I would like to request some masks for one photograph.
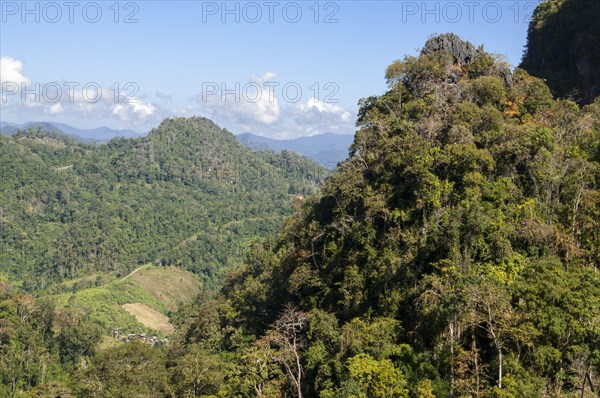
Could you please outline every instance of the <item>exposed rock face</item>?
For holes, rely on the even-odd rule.
[[[467,41],[462,40],[459,36],[451,33],[447,33],[430,38],[426,43],[422,51],[423,54],[427,54],[435,52],[444,51],[449,52],[453,57],[455,62],[460,64],[465,65],[471,62],[483,51],[482,48],[476,48],[474,45]]]
[[[452,33],[447,33],[430,38],[426,43],[422,50],[422,54],[429,54],[437,52],[448,52],[453,58],[454,63],[462,66],[466,66],[473,62],[478,56],[485,53],[483,47],[484,46],[476,47],[471,43],[463,40],[458,36]],[[513,74],[509,64],[498,63],[496,67],[496,73],[504,82],[505,86],[511,86],[513,83]],[[458,80],[458,73],[454,70],[447,80],[451,83],[456,83]]]
[[[591,103],[600,93],[600,0],[544,0],[536,9],[529,27],[527,48],[521,67],[527,70],[532,75],[546,79],[548,85],[556,96],[571,98],[582,104]]]
[[[509,65],[504,66],[506,67],[500,69],[499,72],[501,78],[502,78],[504,85],[508,87],[512,86],[514,81],[513,77],[513,73]]]

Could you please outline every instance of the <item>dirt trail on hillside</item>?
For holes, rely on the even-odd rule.
[[[139,267],[134,270],[118,281],[120,282],[124,281],[139,271],[152,265],[153,264],[149,263]]]

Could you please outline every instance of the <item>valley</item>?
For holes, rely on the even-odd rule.
[[[597,82],[600,3],[584,0],[541,0],[532,15],[521,66],[513,66],[500,54],[505,36],[488,46],[451,32],[428,36],[417,51],[393,54],[378,86],[365,73],[370,62],[388,59],[390,46],[422,36],[421,28],[408,32],[391,11],[368,27],[368,33],[381,35],[360,47],[353,44],[353,61],[361,67],[352,90],[373,86],[371,93],[358,101],[354,135],[324,133],[346,131],[349,113],[338,103],[323,103],[314,98],[289,104],[257,98],[257,102],[202,103],[200,108],[242,131],[262,131],[265,135],[235,134],[209,117],[192,115],[193,106],[169,113],[160,105],[175,102],[161,90],[141,97],[135,105],[116,104],[96,113],[145,126],[156,115],[169,114],[142,136],[133,130],[77,129],[64,123],[30,122],[0,124],[0,398],[599,398],[600,371],[600,100]],[[225,50],[215,58],[210,46],[202,47],[202,63],[186,50],[186,57],[174,57],[186,38],[168,36],[174,24],[161,36],[179,69],[169,79],[205,73],[200,67],[214,62],[223,73],[258,64],[250,42],[265,27],[242,22],[225,30],[244,44],[236,62],[225,62]],[[316,50],[323,36],[334,41],[336,29],[346,29],[382,5],[348,2],[335,25],[319,26],[323,10],[333,19],[341,4],[316,2],[309,7],[318,39],[304,39]],[[335,67],[330,57],[299,59],[303,41],[293,41],[289,55],[282,46],[280,64],[310,71],[331,69],[342,80],[355,69]],[[20,60],[1,56],[3,75],[30,84]],[[166,81],[149,71],[157,60],[133,57],[140,80]],[[35,120],[64,111],[62,104],[27,104],[20,111],[40,110]],[[160,2],[148,2],[141,18],[197,5],[190,1],[166,9]],[[252,76],[244,87],[276,83],[274,71]],[[302,21],[290,28],[285,21],[269,26],[310,35]],[[211,47],[224,40],[216,17],[211,26]],[[489,33],[476,24],[465,29],[475,38]],[[138,3],[116,3],[110,9],[117,13]],[[304,136],[278,141],[270,136],[294,137],[299,130]],[[142,35],[123,36],[139,45]],[[143,22],[123,29],[149,29]],[[124,57],[113,68],[132,61]],[[387,11],[399,5],[384,2]]]

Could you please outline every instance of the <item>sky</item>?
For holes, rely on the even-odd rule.
[[[513,65],[519,64],[525,46],[528,22],[538,1],[513,0],[497,1],[227,1],[40,1],[0,1],[0,70],[1,96],[0,121],[18,123],[29,121],[56,121],[82,128],[108,127],[145,133],[168,117],[206,116],[236,134],[249,132],[274,138],[292,138],[330,132],[351,135],[355,130],[355,118],[360,98],[385,93],[385,69],[390,63],[407,55],[417,55],[430,35],[452,32],[490,52],[501,55]]]

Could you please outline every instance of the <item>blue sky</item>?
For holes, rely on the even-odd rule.
[[[277,138],[292,137],[328,132],[353,133],[358,99],[385,92],[384,69],[393,61],[406,55],[416,55],[429,36],[436,33],[453,32],[477,45],[484,44],[488,51],[502,55],[514,65],[519,63],[526,40],[527,22],[538,1],[305,1],[209,2],[203,1],[67,2],[7,1],[1,0],[0,55],[2,59],[2,110],[0,119],[7,122],[42,121],[61,121],[84,129],[104,125],[114,128],[125,128],[146,132],[166,117],[199,115],[209,117],[236,134],[248,131]]]

